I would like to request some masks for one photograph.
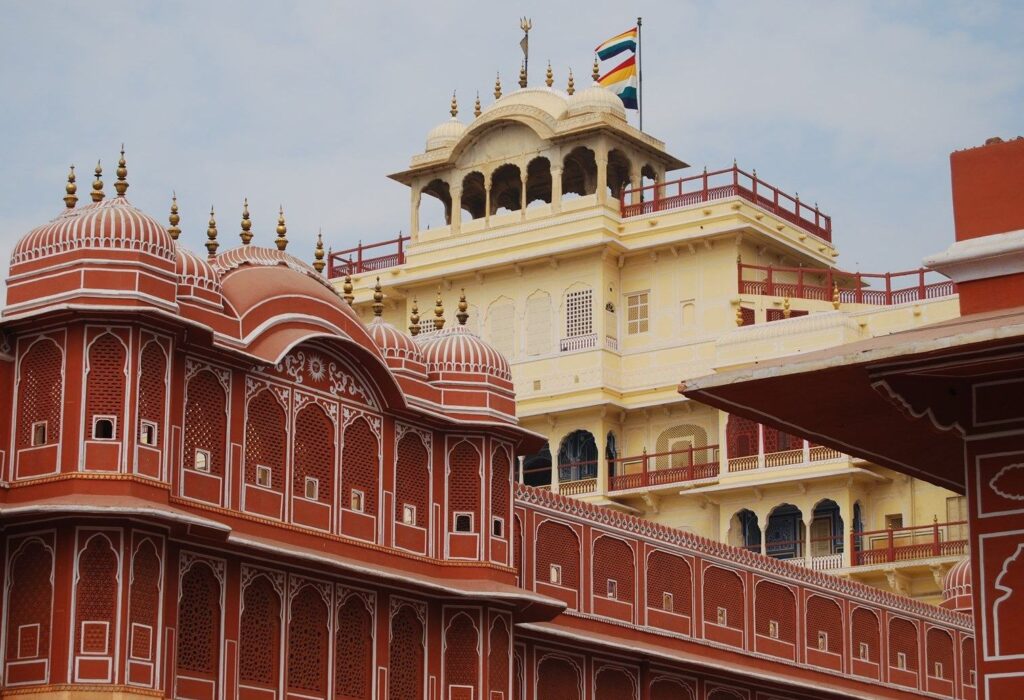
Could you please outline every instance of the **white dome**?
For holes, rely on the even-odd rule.
[[[542,110],[555,119],[561,118],[566,112],[569,96],[562,90],[546,87],[529,87],[516,90],[506,94],[483,110],[484,114],[495,109],[516,105],[521,105]]]
[[[608,89],[595,85],[576,93],[568,99],[568,112],[571,117],[585,112],[609,112],[623,119],[627,118],[625,108],[620,98]]]
[[[467,126],[454,117],[434,127],[428,134],[426,141],[426,150],[430,151],[436,149],[454,145],[466,130]]]

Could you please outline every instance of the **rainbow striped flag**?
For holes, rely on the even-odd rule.
[[[638,33],[637,26],[626,31],[609,39],[596,47],[595,51],[601,60],[606,60],[628,50],[636,52]]]
[[[636,59],[635,55],[630,57],[597,80],[599,85],[616,93],[627,109],[637,109],[637,76]]]

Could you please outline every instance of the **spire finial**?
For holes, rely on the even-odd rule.
[[[525,59],[521,64],[519,75],[519,84],[520,88],[527,88],[527,77]]]
[[[457,118],[458,112],[458,105],[455,91],[453,91],[450,106],[450,114],[453,119]]]
[[[461,290],[456,317],[460,326],[465,326],[468,319],[468,306],[464,288]]]
[[[325,256],[322,235],[322,230],[319,229],[314,254],[314,258],[313,267],[318,273],[322,273],[325,266],[324,257]]]
[[[838,310],[840,305],[841,299],[840,291],[839,290],[838,285],[835,281],[833,285],[832,296],[832,304],[834,309]]]
[[[552,87],[554,80],[553,75],[553,71],[550,60],[549,60],[547,65],[545,81],[548,88]]]
[[[353,286],[350,274],[346,273],[343,285],[343,298],[351,307],[354,301]]]
[[[411,335],[415,337],[419,334],[421,329],[420,324],[420,319],[417,300],[415,295],[412,300],[412,304],[409,329]]]
[[[501,99],[502,94],[502,90],[500,77],[500,73],[496,74],[496,78],[494,86],[494,94],[495,100]]]
[[[575,93],[574,78],[573,73],[571,67],[568,73],[568,77],[567,94],[571,96]]]
[[[783,313],[783,318],[787,319],[791,317],[791,305],[790,300],[788,296],[784,297],[782,313]]]
[[[94,172],[95,176],[95,180],[92,184],[92,191],[90,194],[93,202],[99,202],[104,199],[103,184],[101,177],[102,175],[102,169],[100,161],[98,161]]]
[[[383,312],[384,306],[383,302],[384,298],[380,282],[380,279],[378,275],[374,288],[372,309],[375,317],[381,317]]]
[[[122,142],[120,152],[120,156],[116,173],[117,178],[114,184],[118,197],[124,197],[129,185],[126,179],[127,173],[124,145]]]
[[[444,314],[444,310],[440,288],[438,288],[435,304],[434,313],[435,317],[434,322],[434,326],[435,330],[439,330],[443,329],[445,323]]]
[[[482,112],[480,99],[479,95],[479,91],[477,91],[476,97],[474,105],[474,117],[480,117]]]
[[[208,240],[205,245],[208,251],[208,257],[211,258],[215,257],[219,244],[217,241],[217,231],[215,217],[214,208],[211,204],[210,218],[207,233]]]
[[[241,223],[241,228],[240,237],[243,245],[249,245],[253,237],[251,231],[252,221],[251,223],[248,207],[247,196],[243,202],[243,209]]]
[[[78,198],[76,194],[77,190],[75,171],[75,166],[71,164],[67,180],[66,189],[66,196],[64,197],[64,201],[68,209],[73,209],[76,205]]]
[[[169,218],[170,227],[167,230],[172,239],[176,241],[180,235],[181,230],[178,226],[180,219],[178,212],[178,206],[176,196],[176,192],[172,192],[172,201]]]
[[[286,235],[287,231],[283,210],[283,204],[279,208],[279,215],[276,230],[277,236],[275,243],[279,251],[283,251],[286,249],[288,241]]]
[[[737,305],[735,316],[735,323],[738,327],[744,325],[743,310],[742,305]]]
[[[598,83],[600,75],[598,56],[595,54],[592,70],[592,76],[594,83]]]

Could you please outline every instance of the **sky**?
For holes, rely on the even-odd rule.
[[[80,201],[87,201],[92,168],[101,158],[110,195],[120,143],[126,143],[131,202],[165,222],[173,190],[179,195],[184,245],[202,251],[210,205],[216,206],[221,246],[235,245],[243,197],[248,197],[257,243],[272,244],[278,205],[285,207],[291,253],[310,260],[317,230],[334,249],[390,238],[408,226],[409,191],[385,176],[406,168],[432,127],[446,119],[453,89],[467,118],[478,90],[486,107],[499,71],[507,94],[515,86],[521,58],[519,16],[530,16],[531,85],[541,85],[548,59],[561,88],[571,66],[579,88],[588,84],[594,45],[631,27],[642,14],[644,130],[665,142],[669,151],[698,170],[738,165],[830,214],[842,268],[876,272],[917,268],[922,258],[945,248],[953,240],[948,157],[954,150],[980,145],[989,137],[1024,135],[1024,2],[895,2],[700,2],[685,0],[654,2],[493,2],[201,1],[71,2],[1,0],[4,20],[0,28],[0,260],[27,231],[60,213],[68,164],[77,164]]]

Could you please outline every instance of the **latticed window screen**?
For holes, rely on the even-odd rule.
[[[926,641],[927,667],[928,674],[936,677],[951,678],[954,665],[953,652],[953,641],[949,634],[939,629],[933,629],[928,630]],[[936,663],[941,665],[941,676],[937,671]]]
[[[257,576],[245,589],[243,596],[243,607],[240,623],[239,646],[239,676],[242,683],[270,688],[276,687],[278,682],[281,630],[281,605],[280,596],[266,576]]]
[[[908,620],[901,618],[892,618],[889,623],[889,662],[891,667],[898,668],[898,656],[901,652],[906,655],[906,670],[914,672],[918,671],[918,644],[916,627]]]
[[[504,519],[506,526],[502,533],[502,537],[507,537],[506,533],[509,514],[509,507],[511,484],[511,465],[508,453],[505,449],[499,447],[492,452],[491,491],[491,505],[492,517]]]
[[[868,654],[865,660],[875,663],[879,663],[880,636],[878,615],[862,608],[858,608],[853,611],[851,618],[852,636],[852,645],[860,659],[861,644],[867,645]]]
[[[566,293],[566,337],[570,338],[589,335],[593,333],[593,294],[591,289],[585,289]]]
[[[649,327],[649,306],[648,304],[649,292],[639,292],[627,296],[627,331],[630,335],[648,332]]]
[[[139,421],[147,421],[159,427],[163,423],[166,389],[166,357],[160,346],[155,342],[148,342],[143,350],[141,356],[138,403]],[[158,428],[154,433],[155,440],[151,445],[160,448],[163,444],[163,431]]]
[[[147,661],[155,661],[157,626],[160,601],[160,562],[158,553],[151,540],[147,540],[138,546],[133,557],[129,606],[129,628],[132,632],[129,644],[131,658]]]
[[[377,512],[377,504],[378,478],[380,466],[379,449],[377,438],[367,420],[358,418],[347,426],[344,433],[342,467],[342,503],[351,506],[351,495],[353,490],[362,492],[363,511],[374,516]]]
[[[428,498],[429,480],[428,453],[420,437],[414,433],[410,432],[404,435],[397,445],[395,516],[399,522],[404,522],[403,509],[407,504],[414,507],[414,519],[412,523],[406,523],[420,527],[426,527],[428,514]]]
[[[211,679],[216,678],[219,662],[220,618],[220,583],[208,565],[195,564],[182,576],[178,623],[177,668],[181,671]]]
[[[78,576],[75,588],[75,654],[109,655],[113,648],[111,636],[117,628],[118,557],[107,538],[102,536],[93,536],[80,556],[78,563]]]
[[[23,357],[20,365],[18,409],[19,413],[17,446],[23,448],[32,446],[32,424],[42,421],[46,422],[45,444],[53,444],[59,440],[61,425],[63,357],[60,350],[55,343],[49,340],[41,340],[32,345]]]
[[[321,593],[313,586],[307,584],[292,598],[289,629],[287,686],[291,692],[320,695],[327,692],[327,660],[329,651],[328,608]]]
[[[791,590],[778,584],[767,581],[757,583],[755,610],[755,628],[757,634],[768,637],[776,636],[779,640],[795,644],[796,630],[796,609],[795,598]],[[772,622],[776,622],[777,635],[771,635]],[[733,618],[731,613],[728,617]]]
[[[505,299],[493,303],[487,311],[486,328],[487,338],[494,348],[507,358],[512,358],[514,349],[514,328],[515,306],[513,301]]]
[[[493,621],[490,631],[490,642],[488,654],[488,683],[493,694],[499,692],[505,695],[508,691],[510,667],[510,638],[509,629],[503,617]]]
[[[307,478],[316,479],[315,495],[318,502],[330,504],[333,498],[333,481],[335,469],[334,423],[318,404],[309,404],[298,413],[295,422],[293,495],[305,497],[312,495],[307,486]]]
[[[835,602],[818,596],[812,596],[807,603],[806,633],[807,644],[811,646],[816,645],[820,633],[824,632],[827,636],[827,644],[824,650],[839,655],[842,651],[843,630],[841,610]],[[855,649],[854,654],[859,652]]]
[[[370,700],[373,674],[372,661],[373,638],[372,631],[372,616],[359,596],[351,595],[339,608],[336,630],[335,659],[335,692],[337,697]]]
[[[656,551],[649,556],[647,567],[647,603],[648,607],[664,609],[666,599],[664,593],[671,594],[672,612],[684,615],[691,615],[691,600],[692,578],[690,568],[686,561],[679,557],[663,552]]]
[[[18,553],[11,564],[8,596],[7,659],[28,659],[49,657],[52,590],[51,580],[53,560],[50,552],[40,541],[31,541]]]
[[[974,638],[964,638],[961,643],[962,659],[962,676],[966,685],[974,686],[975,657]]]
[[[196,374],[187,385],[187,399],[185,411],[184,448],[183,458],[186,468],[194,468],[196,449],[203,450],[209,453],[209,473],[220,477],[223,473],[226,432],[226,399],[224,389],[212,371],[203,370]]]
[[[87,411],[86,425],[88,433],[92,436],[94,420],[96,416],[106,416],[121,417],[125,394],[125,365],[127,353],[123,344],[112,334],[106,333],[90,344],[88,358],[87,397],[86,401]],[[115,420],[111,437],[116,440],[121,434],[122,420]]]
[[[672,679],[664,678],[659,678],[652,682],[650,688],[650,700],[678,700],[681,698],[693,697],[692,692],[687,692],[686,687],[681,681],[678,682]]]
[[[246,456],[245,477],[247,483],[260,484],[257,467],[261,465],[270,468],[270,480],[268,487],[280,491],[283,487],[287,436],[285,431],[287,423],[284,408],[269,389],[263,389],[248,402],[245,429],[245,452]]]
[[[391,622],[391,635],[389,645],[389,657],[391,661],[389,668],[388,700],[419,700],[423,697],[424,689],[423,675],[424,669],[423,626],[415,610],[409,605],[402,605],[393,616]]]
[[[478,630],[473,620],[466,613],[455,614],[449,623],[445,633],[444,658],[444,676],[446,686],[463,685],[474,687],[479,687],[478,671],[479,667],[478,640]],[[444,696],[448,696],[447,691]]]
[[[634,585],[635,567],[633,550],[622,540],[604,536],[594,542],[594,554],[593,591],[595,595],[613,597],[624,602],[632,603],[634,599]],[[615,582],[613,586],[609,587],[610,580]],[[608,595],[614,589],[615,596]]]
[[[481,487],[480,478],[480,455],[470,443],[464,441],[457,444],[449,453],[448,493],[450,518],[454,530],[455,513],[471,513],[474,527],[479,523]]]
[[[547,293],[537,292],[528,298],[526,302],[525,318],[526,334],[526,355],[531,356],[543,355],[552,352],[552,320],[551,299]]]
[[[619,668],[603,668],[598,671],[595,680],[595,700],[619,700],[636,697],[636,683],[629,675]]]
[[[704,599],[704,608],[703,612],[705,621],[713,621],[718,619],[718,609],[723,608],[726,613],[726,626],[736,629],[742,629],[744,617],[744,594],[742,582],[736,573],[716,567],[711,567],[706,570],[703,583]]]
[[[581,693],[581,672],[578,666],[566,659],[559,657],[546,657],[539,662],[537,673],[537,700],[582,700]]]
[[[573,531],[566,525],[549,521],[541,524],[537,529],[536,551],[537,567],[535,576],[538,581],[549,581],[551,565],[561,566],[561,585],[571,588],[579,588],[579,540]]]

